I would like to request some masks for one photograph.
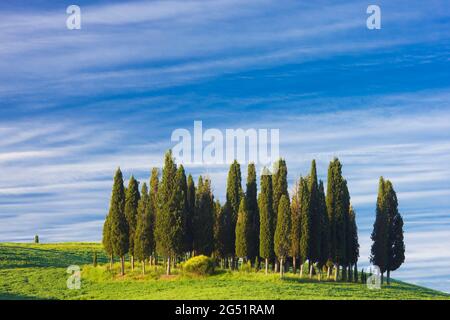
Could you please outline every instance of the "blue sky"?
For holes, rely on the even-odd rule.
[[[173,146],[170,133],[177,128],[192,129],[194,120],[202,120],[204,128],[280,128],[280,153],[287,159],[290,185],[302,174],[306,174],[312,159],[317,159],[320,178],[325,179],[328,161],[337,155],[343,163],[358,221],[362,263],[367,261],[379,175],[383,175],[394,183],[405,222],[406,264],[393,276],[450,292],[450,111],[450,10],[446,1],[376,1],[382,12],[382,30],[367,30],[366,23],[368,1],[285,1],[251,0],[114,2],[110,1],[77,1],[82,13],[82,30],[69,30],[65,27],[67,2],[42,1],[0,2],[0,168],[0,241],[30,241],[37,232],[43,241],[100,240],[102,223],[107,210],[114,170],[120,165],[126,178],[133,174],[143,181],[147,181],[151,167],[160,165],[164,151]],[[188,167],[194,175],[207,174],[211,177],[216,195],[223,200],[227,167]]]

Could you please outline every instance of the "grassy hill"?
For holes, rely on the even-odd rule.
[[[384,287],[380,290],[370,290],[362,284],[312,280],[289,274],[282,280],[275,274],[267,275],[254,272],[249,273],[220,270],[213,276],[205,277],[195,277],[178,274],[176,270],[174,276],[164,277],[162,268],[158,269],[148,267],[148,275],[141,276],[139,266],[134,273],[129,272],[125,277],[114,275],[106,269],[107,258],[102,251],[101,245],[96,243],[27,244],[2,243],[0,247],[0,299],[246,299],[399,299],[450,299],[450,295],[418,286],[396,281],[389,287]],[[82,270],[82,284],[80,290],[68,290],[65,284],[69,275],[66,270],[69,265],[79,265]],[[92,254],[94,250],[98,252],[99,267],[92,267]]]

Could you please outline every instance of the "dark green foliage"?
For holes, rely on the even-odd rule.
[[[111,231],[110,218],[111,220],[110,214],[108,214],[105,219],[104,225],[103,226],[102,241],[103,247],[105,251],[110,257],[114,255],[113,249],[113,245],[111,239]]]
[[[159,177],[159,172],[158,168],[153,168],[151,172],[151,176],[149,184],[149,200],[151,207],[152,220],[153,230],[153,242],[151,250],[152,253],[156,253],[156,246],[155,233],[156,219],[158,207],[158,199]]]
[[[200,176],[199,178],[196,197],[196,202],[194,220],[193,224],[194,228],[193,232],[194,236],[193,244],[195,253],[197,254],[211,255],[214,249],[214,212],[215,208],[214,199],[211,188],[211,184],[209,179],[204,179]]]
[[[291,234],[290,238],[291,242],[290,256],[296,259],[301,256],[300,255],[301,228],[301,202],[300,185],[300,181],[298,181],[295,186],[292,198],[291,207]]]
[[[34,237],[34,243],[37,244],[39,243],[39,237],[40,236],[36,235]]]
[[[379,267],[381,272],[385,273],[388,262],[388,217],[386,208],[385,189],[385,182],[383,178],[384,177],[380,177],[377,201],[376,208],[376,216],[371,237],[373,242],[371,250],[370,262],[375,265]]]
[[[152,199],[149,194],[146,183],[144,183],[142,187],[141,194],[141,198],[138,204],[138,209],[137,224],[135,236],[135,254],[136,258],[140,261],[144,261],[149,258],[152,253],[154,246],[154,215],[153,208]]]
[[[273,196],[273,210],[275,214],[274,219],[274,225],[276,225],[277,215],[277,211],[279,207],[279,202],[282,196],[284,195],[289,198],[288,190],[287,177],[287,168],[286,163],[284,159],[279,159],[274,168],[274,172],[272,176]]]
[[[93,253],[93,266],[96,267],[97,265],[97,253],[95,250]]]
[[[321,230],[320,253],[319,266],[323,266],[326,264],[329,257],[329,247],[330,237],[329,222],[326,205],[326,200],[323,183],[321,180],[319,183],[319,210],[321,222],[320,221],[321,226]]]
[[[342,165],[336,157],[329,165],[328,173],[327,196],[326,201],[330,227],[330,260],[339,265],[346,265],[347,261],[346,252],[347,254],[346,246],[347,242],[346,237],[348,221],[348,216],[350,205],[350,197],[348,192],[347,183],[342,176]]]
[[[218,200],[215,202],[214,211],[215,216],[214,223],[214,253],[215,257],[222,258],[226,257],[227,240],[226,219],[225,207],[221,206]]]
[[[283,194],[279,202],[277,224],[275,232],[274,241],[275,255],[280,259],[286,258],[289,253],[290,247],[290,230],[291,226],[290,215],[290,209],[289,198]]]
[[[348,222],[347,235],[347,255],[348,263],[351,267],[357,263],[359,256],[359,246],[357,228],[356,220],[356,216],[354,210],[352,206],[350,206]]]
[[[229,254],[234,256],[235,252],[234,253],[235,245],[234,247],[235,239],[235,231],[240,202],[243,194],[241,183],[241,174],[240,167],[239,163],[235,160],[231,165],[228,174],[227,180],[226,201],[226,206],[228,210],[230,224],[229,233],[230,240],[230,244],[228,249],[230,250]]]
[[[187,180],[187,194],[186,215],[186,219],[185,242],[185,251],[193,251],[193,221],[195,213],[195,197],[196,192],[193,178],[190,173]]]
[[[123,177],[120,168],[118,168],[115,174],[110,206],[109,216],[110,232],[110,239],[112,246],[112,250],[114,254],[122,258],[128,253],[129,245],[128,226],[125,215],[125,195],[123,183]]]
[[[319,191],[319,187],[317,175],[316,163],[314,159],[312,162],[310,175],[309,178],[309,224],[309,254],[308,259],[313,263],[319,262],[321,256],[320,252],[321,248],[321,233],[322,229],[321,222],[321,208]]]
[[[309,207],[310,201],[310,195],[308,185],[308,178],[300,178],[299,182],[300,212],[300,219],[301,227],[300,234],[301,232],[300,243],[300,256],[301,262],[305,262],[306,260],[310,258],[310,246],[311,228],[310,230],[311,222],[310,211]]]
[[[140,198],[139,189],[139,184],[132,175],[131,175],[126,193],[125,208],[125,216],[127,221],[129,234],[129,251],[130,255],[134,256],[134,242],[136,229],[137,219],[137,211],[138,203]]]
[[[274,251],[274,247],[273,240],[274,230],[273,223],[274,219],[273,215],[274,215],[272,203],[273,196],[272,187],[272,180],[271,176],[267,174],[263,174],[261,177],[261,191],[258,200],[260,220],[259,254],[262,258],[269,259],[273,257]]]
[[[188,217],[188,189],[186,176],[185,171],[183,165],[179,165],[177,172],[177,179],[178,187],[181,193],[182,201],[181,207],[182,213],[182,229],[183,237],[182,242],[178,251],[179,253],[188,251],[189,246],[190,248],[189,239],[190,237],[188,229],[188,221],[191,217]]]
[[[241,201],[238,214],[238,218],[235,231],[236,235],[235,242],[235,250],[236,256],[245,259],[249,257],[250,247],[250,237],[251,223],[248,209],[246,199],[242,197]]]
[[[388,270],[393,271],[399,268],[405,259],[405,249],[403,233],[403,220],[398,210],[398,202],[397,197],[392,184],[388,179],[386,182],[386,206],[388,214],[389,225],[388,240]]]
[[[180,247],[182,243],[183,236],[182,221],[184,206],[184,196],[181,191],[181,187],[178,185],[177,174],[177,168],[172,155],[171,150],[165,154],[165,159],[161,182],[158,191],[158,204],[155,228],[155,236],[157,252],[162,255],[168,258],[179,253]]]
[[[250,163],[248,166],[248,173],[246,189],[246,202],[249,218],[249,240],[248,257],[253,260],[259,256],[259,223],[260,225],[257,195],[256,169],[254,164]]]

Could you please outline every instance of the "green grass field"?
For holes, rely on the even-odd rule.
[[[107,270],[107,259],[102,250],[100,244],[92,243],[32,244],[21,244],[5,243],[0,245],[0,299],[246,299],[399,299],[450,299],[450,295],[418,286],[396,281],[389,287],[384,287],[380,290],[370,290],[362,284],[310,280],[305,277],[301,280],[298,275],[287,274],[282,281],[277,274],[266,275],[262,272],[253,272],[249,273],[218,270],[214,275],[206,277],[195,277],[179,274],[176,269],[173,276],[168,277],[164,276],[162,268],[147,267],[148,272],[144,277],[140,273],[140,264],[134,273],[129,272],[124,278],[115,274],[119,266],[115,266],[116,271],[112,273]],[[68,290],[66,284],[69,274],[65,271],[69,265],[77,265],[81,267],[82,284],[80,290]],[[92,266],[92,252],[97,250],[99,264],[96,268]]]

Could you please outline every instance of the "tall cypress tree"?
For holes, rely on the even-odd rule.
[[[310,274],[312,278],[313,264],[319,262],[321,255],[320,256],[321,242],[321,225],[319,188],[317,176],[316,161],[312,160],[310,176],[309,177],[309,223],[310,221],[309,230],[309,254]]]
[[[216,200],[214,207],[214,212],[215,216],[214,221],[214,255],[219,259],[223,260],[226,256],[226,248],[227,242],[226,244],[227,238],[226,231],[225,208],[221,206],[219,200]]]
[[[112,194],[110,204],[110,232],[111,232],[110,236],[113,252],[119,256],[121,260],[121,275],[125,274],[125,270],[124,258],[129,249],[129,245],[128,226],[125,215],[125,196],[122,173],[119,167],[115,173]]]
[[[180,164],[177,171],[177,179],[179,188],[182,193],[182,198],[183,204],[179,204],[183,207],[181,208],[182,212],[182,221],[183,237],[181,246],[178,253],[182,253],[186,252],[189,246],[189,240],[188,221],[189,217],[188,216],[188,189],[186,176],[185,171],[183,165]]]
[[[307,259],[310,259],[310,246],[311,230],[310,204],[310,194],[308,186],[308,178],[301,178],[299,183],[300,201],[300,220],[301,226],[300,249],[300,264],[301,262],[300,276],[302,276],[303,270],[303,265]]]
[[[296,263],[300,255],[301,226],[301,197],[299,185],[300,181],[297,181],[294,188],[291,205],[291,235],[290,239],[291,241],[291,245],[290,254],[292,258],[293,272],[295,275],[297,265]]]
[[[237,221],[235,233],[236,233],[235,248],[236,256],[244,259],[244,263],[249,256],[251,248],[250,247],[250,236],[251,224],[249,211],[247,206],[246,199],[242,197],[240,204]]]
[[[155,229],[156,223],[156,219],[158,207],[158,199],[159,177],[159,169],[157,168],[152,168],[150,181],[149,184],[149,195],[151,208],[153,225],[153,246],[151,251],[154,256],[155,264],[157,263],[156,250]]]
[[[211,188],[211,183],[209,179],[204,180],[201,176],[199,178],[196,199],[194,227],[194,249],[196,254],[211,255],[214,249],[214,209],[215,211],[214,199]]]
[[[290,209],[289,198],[283,194],[279,202],[278,214],[277,223],[274,240],[275,244],[275,252],[277,256],[280,261],[280,276],[283,277],[284,267],[284,263],[285,259],[289,253],[290,247],[290,230],[291,226],[290,215]]]
[[[274,172],[272,176],[273,194],[273,206],[274,216],[273,227],[277,226],[277,221],[278,213],[277,211],[279,207],[279,201],[284,194],[289,199],[287,179],[287,168],[285,160],[280,158],[275,164],[274,168]],[[278,264],[276,258],[274,265],[276,271]],[[275,230],[272,231],[275,232]]]
[[[327,209],[330,226],[330,259],[335,265],[335,280],[337,280],[340,266],[346,267],[347,263],[346,252],[347,254],[346,245],[347,241],[346,239],[348,220],[348,216],[350,204],[350,199],[346,181],[342,176],[342,165],[336,157],[330,164],[328,171],[327,198]]]
[[[191,174],[189,174],[187,182],[187,191],[186,222],[186,246],[185,251],[189,252],[193,250],[193,221],[195,214],[195,195],[196,191],[194,182],[193,178]]]
[[[274,229],[272,224],[274,220],[273,215],[274,215],[273,210],[272,202],[273,196],[272,183],[272,179],[265,168],[265,171],[261,177],[261,189],[258,200],[259,211],[260,219],[259,252],[260,256],[265,259],[265,273],[268,274],[268,260],[272,258],[274,253],[273,232]]]
[[[125,216],[128,224],[129,238],[129,249],[130,261],[132,270],[134,270],[134,244],[135,236],[137,221],[137,217],[138,203],[140,198],[139,189],[139,184],[133,176],[131,176],[126,192],[125,209]]]
[[[233,258],[235,255],[235,232],[240,202],[243,194],[241,183],[241,174],[240,167],[239,163],[235,160],[231,165],[228,174],[227,181],[226,200],[227,204],[227,208],[229,211],[230,226],[229,231],[229,237],[230,242],[229,247],[229,253]]]
[[[352,206],[350,206],[348,222],[347,235],[347,256],[349,268],[349,275],[352,276],[351,270],[357,268],[357,263],[359,256],[359,249],[358,234],[356,220],[356,215],[354,210]]]
[[[150,257],[154,246],[153,229],[153,215],[152,208],[151,199],[148,192],[147,184],[144,183],[141,190],[141,197],[138,204],[137,218],[137,222],[135,235],[134,248],[134,252],[136,257],[142,264],[142,273],[145,274],[145,263],[146,259]]]
[[[170,149],[165,156],[164,167],[162,173],[162,178],[160,186],[158,190],[158,207],[156,219],[155,232],[157,251],[167,259],[167,269],[166,273],[169,275],[171,271],[171,258],[179,254],[179,250],[181,245],[183,236],[182,221],[183,210],[182,205],[184,197],[181,191],[181,187],[177,183],[177,168]]]
[[[321,237],[320,246],[321,244],[319,264],[321,270],[326,264],[328,260],[329,256],[329,248],[330,236],[329,223],[326,205],[326,200],[323,183],[320,179],[319,186],[319,208],[321,223],[321,228],[320,233]]]
[[[383,278],[383,273],[386,271],[388,263],[388,218],[385,193],[386,189],[384,178],[380,176],[379,184],[377,201],[376,208],[376,216],[371,237],[373,242],[371,250],[370,262],[375,265],[379,267],[382,274],[382,280]]]
[[[391,182],[387,179],[385,194],[386,194],[385,201],[388,219],[388,242],[387,265],[387,283],[390,284],[390,272],[398,269],[403,263],[405,259],[405,247],[403,233],[403,220],[398,210],[398,202],[396,193]]]
[[[250,163],[248,166],[248,173],[246,189],[246,203],[249,216],[250,223],[249,236],[249,250],[248,255],[252,262],[259,256],[259,214],[257,196],[257,192],[256,169],[254,163]]]

